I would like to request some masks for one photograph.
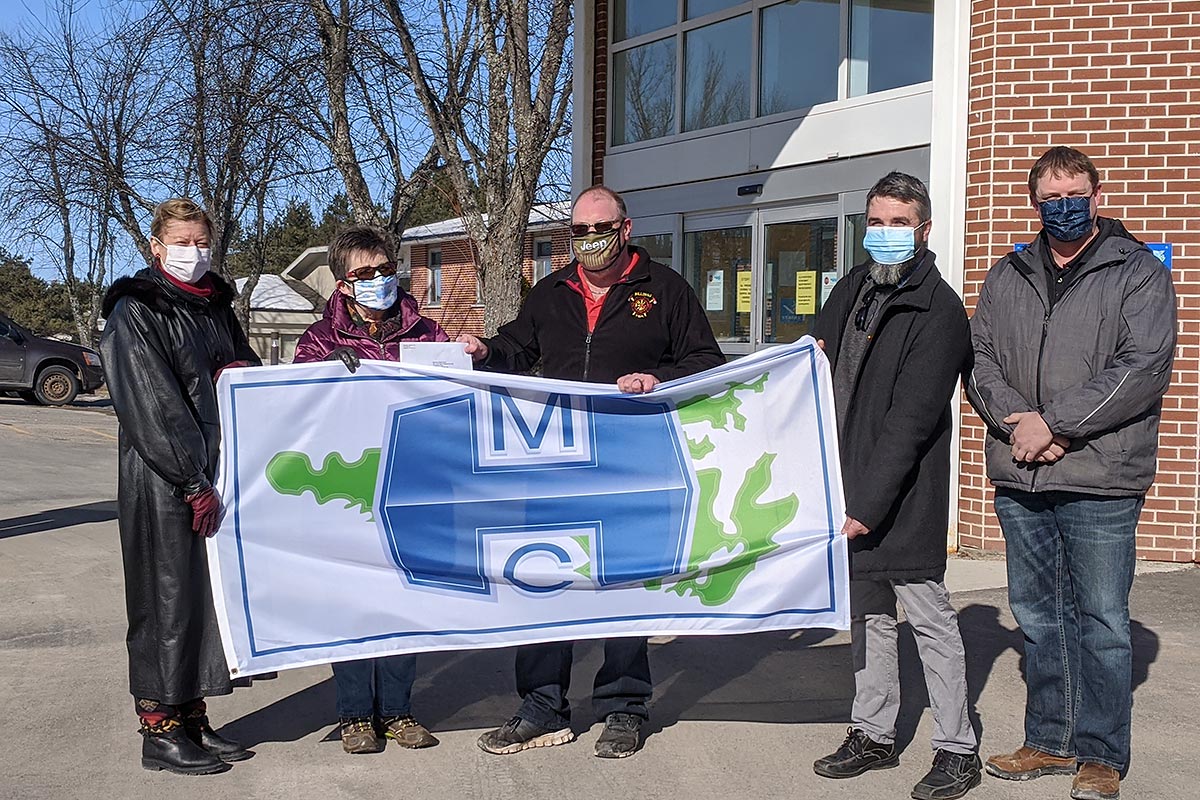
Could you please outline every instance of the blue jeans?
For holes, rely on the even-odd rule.
[[[1010,607],[1024,636],[1027,694],[1024,744],[1048,753],[1109,766],[1124,774],[1129,762],[1132,695],[1132,652],[1127,602],[1134,575],[1136,526],[1144,497],[1110,497],[1058,491],[1035,493],[997,488],[994,506],[1006,540]]]
[[[337,693],[337,709],[340,720],[377,717],[384,719],[391,717],[409,715],[411,711],[410,700],[416,673],[416,655],[397,655],[335,663],[332,666]]]

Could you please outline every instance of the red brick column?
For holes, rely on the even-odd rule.
[[[609,62],[608,55],[609,21],[608,0],[595,0],[594,24],[592,30],[594,38],[592,119],[592,134],[591,185],[602,184],[604,179],[604,158],[606,153],[607,133],[607,104]]]
[[[1197,561],[1200,436],[1200,186],[1200,3],[1193,0],[1116,2],[1067,0],[972,0],[967,203],[964,294],[970,311],[990,266],[1018,242],[1030,241],[1040,227],[1029,203],[1026,182],[1031,163],[1050,145],[1069,145],[1088,153],[1100,171],[1104,190],[1101,214],[1119,218],[1142,241],[1173,243],[1173,279],[1179,299],[1179,337],[1172,386],[1164,403],[1156,484],[1149,493],[1137,536],[1141,557],[1169,561]],[[983,425],[963,401],[962,468],[959,509],[960,545],[991,550],[1003,550],[982,461]]]

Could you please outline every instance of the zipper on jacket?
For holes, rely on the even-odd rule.
[[[589,331],[586,336],[585,341],[585,354],[582,379],[586,381],[588,377],[591,345],[593,336],[593,332]]]

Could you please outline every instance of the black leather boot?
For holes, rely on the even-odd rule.
[[[143,736],[142,767],[148,770],[164,770],[178,774],[195,775],[219,773],[230,769],[229,765],[194,742],[189,738],[182,724],[177,719],[169,719],[152,726],[143,725],[141,732]]]
[[[201,716],[185,718],[184,725],[188,738],[204,750],[225,762],[236,762],[246,760],[254,756],[254,752],[244,748],[238,743],[218,735],[212,728],[206,715]]]

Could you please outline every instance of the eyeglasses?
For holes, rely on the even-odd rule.
[[[353,270],[348,270],[346,278],[346,282],[353,282],[359,280],[370,280],[377,274],[383,277],[389,277],[396,274],[398,265],[394,262],[387,262],[373,266],[366,266]]]
[[[624,217],[619,219],[608,221],[599,221],[592,224],[580,223],[570,225],[570,231],[572,236],[581,237],[586,235],[592,230],[598,234],[605,234],[617,228],[624,222]]]

